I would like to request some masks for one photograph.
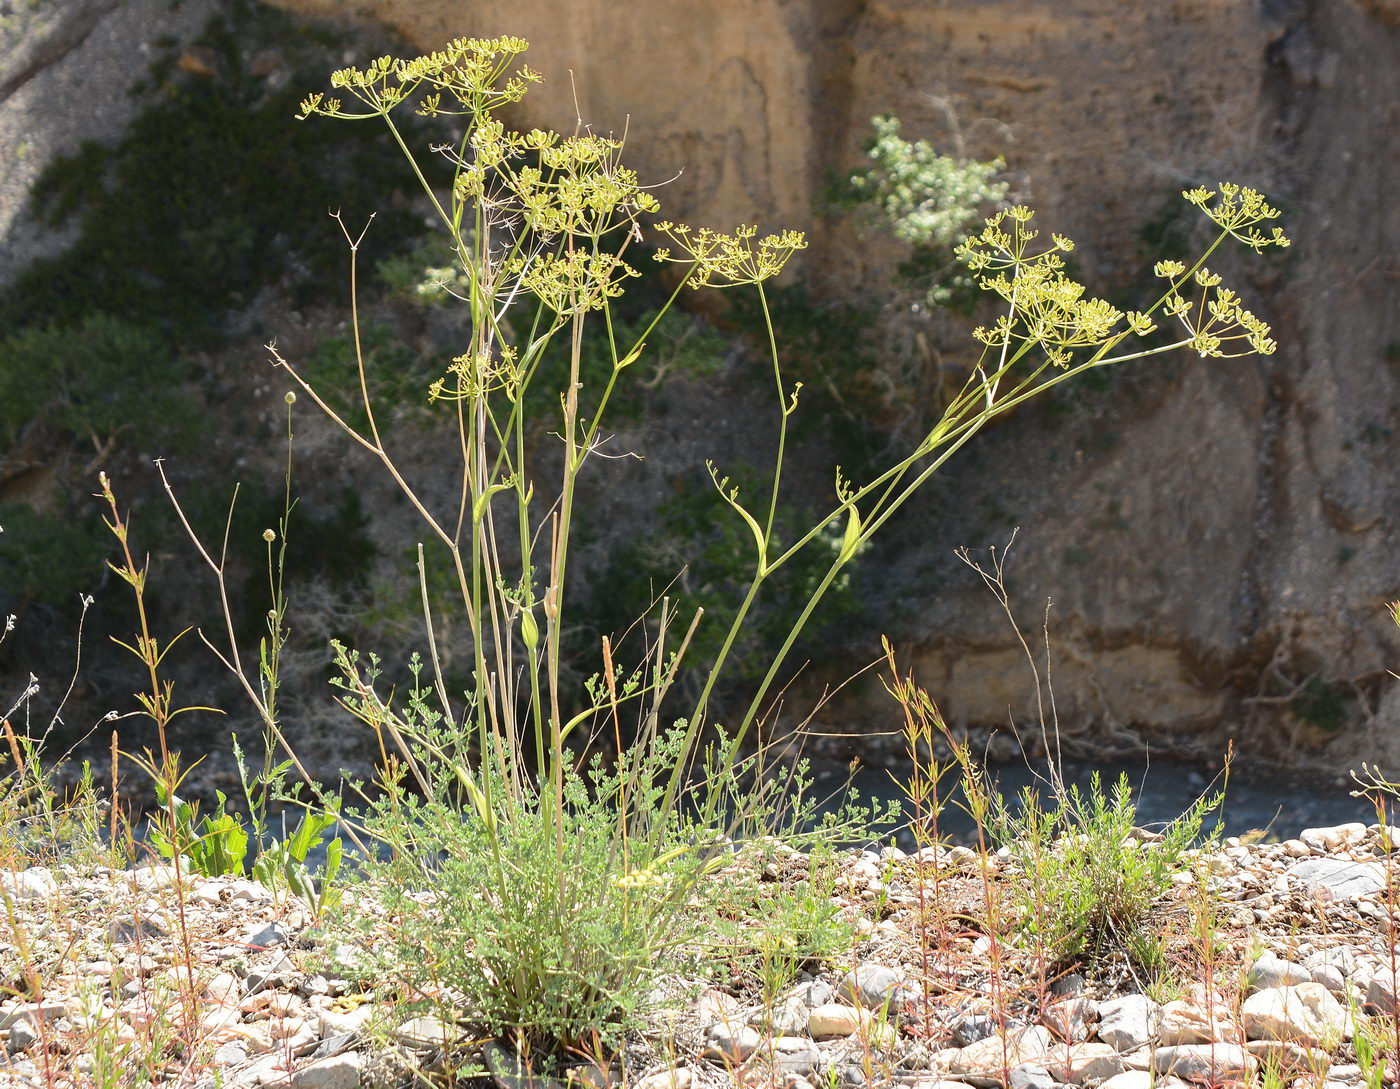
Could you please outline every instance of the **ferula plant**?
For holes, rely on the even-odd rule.
[[[688,940],[679,919],[711,871],[727,832],[769,829],[784,809],[754,783],[752,734],[798,637],[828,591],[875,533],[953,454],[994,418],[1084,371],[1186,349],[1207,357],[1273,352],[1268,331],[1204,263],[1230,237],[1254,249],[1287,244],[1261,194],[1231,184],[1184,194],[1219,230],[1195,264],[1160,263],[1161,296],[1141,311],[1121,311],[1067,277],[1062,257],[1073,245],[1058,234],[1042,241],[1027,207],[1004,208],[957,250],[970,275],[1002,304],[999,318],[975,332],[981,356],[940,420],[894,463],[865,481],[837,473],[829,511],[796,539],[775,537],[789,427],[801,388],[785,379],[764,288],[807,243],[796,231],[718,230],[658,220],[659,200],[623,162],[623,141],[589,132],[514,131],[501,118],[542,77],[519,62],[524,40],[462,39],[414,60],[381,59],[332,74],[331,92],[306,98],[301,117],[377,121],[388,127],[440,223],[458,268],[443,282],[464,311],[463,351],[424,394],[456,423],[448,461],[456,481],[451,508],[439,510],[406,478],[386,443],[365,379],[353,275],[359,236],[349,229],[355,350],[363,405],[360,427],[334,410],[288,359],[272,354],[304,393],[383,466],[449,560],[470,643],[471,667],[465,691],[452,691],[441,663],[421,559],[427,656],[407,700],[379,691],[374,660],[341,649],[343,703],[371,728],[382,750],[382,771],[361,818],[398,862],[411,982],[425,993],[455,989],[490,1028],[539,1044],[617,1030]],[[560,664],[570,597],[570,545],[583,512],[575,504],[580,477],[606,439],[609,407],[663,316],[687,292],[709,289],[755,291],[767,324],[775,432],[771,487],[759,496],[742,495],[717,464],[709,467],[715,487],[752,538],[752,579],[732,617],[678,616],[665,598],[648,607],[646,660],[623,664],[603,640],[597,674],[577,692]],[[830,562],[740,714],[720,725],[707,714],[740,632],[771,576],[809,548],[826,548]],[[639,335],[623,339],[613,309],[645,255],[672,267],[670,295]],[[671,683],[697,624],[723,630],[697,696],[681,705]],[[452,143],[426,158],[409,146],[397,118],[405,109],[461,126]],[[611,373],[592,389],[580,379],[583,335],[596,322],[610,344]],[[569,378],[551,399],[526,398],[551,344],[570,353]],[[615,744],[615,757],[580,768],[580,755],[600,736]],[[1180,332],[1144,345],[1161,322]],[[552,404],[545,420],[531,420],[527,405]]]

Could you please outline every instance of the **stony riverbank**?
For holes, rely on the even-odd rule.
[[[988,908],[1021,877],[1007,858],[956,848],[853,853],[845,858],[835,893],[859,934],[847,960],[807,973],[765,1002],[745,987],[675,981],[653,1019],[605,1071],[589,1063],[572,1068],[573,1079],[651,1089],[746,1086],[1048,1089],[1059,1084],[1134,1089],[1221,1085],[1352,1089],[1377,1087],[1375,1049],[1396,1045],[1397,875],[1388,864],[1381,827],[1353,824],[1309,831],[1281,844],[1226,843],[1189,859],[1153,913],[1168,969],[1151,981],[1124,956],[1107,956],[1091,971],[1055,970],[987,924]],[[440,995],[436,1016],[399,1008],[393,980],[352,981],[356,948],[344,944],[299,901],[244,879],[181,878],[166,864],[118,870],[72,864],[15,871],[2,877],[7,914],[0,922],[0,969],[8,998],[0,1003],[0,1086],[186,1086],[204,1089],[346,1089],[451,1082],[451,1072],[474,1069],[506,1089],[520,1089],[531,1077],[514,1053],[473,1033],[469,1010],[453,1016],[450,989]],[[767,867],[770,881],[802,880],[807,859],[781,848]],[[351,893],[340,911],[372,910]]]

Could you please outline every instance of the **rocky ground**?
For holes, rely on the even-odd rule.
[[[1153,929],[1165,939],[1166,969],[1149,980],[1123,957],[1105,956],[1092,971],[1054,971],[985,920],[1019,877],[1006,855],[981,856],[965,847],[855,852],[845,858],[835,892],[859,934],[847,962],[807,973],[766,1003],[749,989],[674,985],[678,999],[604,1071],[588,1063],[572,1069],[573,1080],[648,1089],[733,1086],[1051,1089],[1063,1085],[1134,1089],[1224,1085],[1340,1089],[1389,1085],[1368,1053],[1383,1063],[1397,1045],[1397,877],[1384,850],[1382,827],[1351,824],[1309,831],[1281,844],[1226,842],[1192,856],[1154,912]],[[165,864],[117,870],[77,862],[12,871],[0,877],[5,913],[1,918],[0,1087],[140,1085],[328,1089],[454,1082],[453,1071],[472,1069],[506,1089],[520,1089],[533,1079],[511,1051],[473,1035],[468,1018],[405,1016],[392,1006],[392,980],[375,987],[341,977],[336,968],[354,960],[356,949],[339,944],[303,902],[244,879],[184,877]],[[772,881],[800,880],[808,860],[781,851],[768,867]],[[369,908],[348,892],[341,912]]]

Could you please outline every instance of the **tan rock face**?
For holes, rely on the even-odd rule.
[[[713,0],[679,18],[672,3],[532,0],[279,0],[316,15],[355,12],[386,23],[426,49],[456,35],[520,34],[533,42],[528,61],[550,78],[524,105],[520,122],[631,132],[631,162],[649,179],[676,178],[661,194],[666,214],[720,227],[743,221],[814,229],[804,268],[822,293],[860,297],[900,256],[895,248],[813,220],[812,205],[826,172],[857,166],[872,114],[897,113],[907,134],[973,156],[1006,155],[1019,197],[1039,208],[1045,226],[1078,238],[1077,270],[1096,293],[1135,299],[1129,280],[1185,224],[1179,189],[1232,177],[1263,188],[1288,208],[1295,247],[1287,261],[1223,260],[1246,302],[1274,325],[1281,352],[1270,361],[1150,363],[1116,393],[1089,396],[1053,422],[1005,424],[945,470],[946,489],[914,502],[883,559],[890,606],[915,615],[898,634],[952,718],[997,725],[1035,705],[1017,644],[980,585],[949,557],[954,546],[1002,544],[1013,524],[1022,527],[1013,587],[1026,595],[1022,623],[1053,595],[1060,720],[1067,730],[1125,726],[1163,741],[1186,732],[1225,729],[1268,756],[1330,739],[1328,718],[1269,700],[1315,676],[1366,698],[1343,700],[1343,712],[1368,726],[1331,741],[1334,765],[1400,760],[1400,691],[1384,673],[1400,658],[1400,637],[1378,617],[1378,604],[1394,594],[1400,472],[1394,280],[1400,243],[1400,207],[1389,198],[1393,169],[1374,134],[1392,131],[1400,84],[1395,4],[1342,0],[1326,9],[1231,0],[1129,5],[1103,0],[1027,5],[1004,0]]]

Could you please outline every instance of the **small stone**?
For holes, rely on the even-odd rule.
[[[1346,991],[1346,982],[1344,977],[1338,969],[1331,965],[1323,964],[1311,970],[1311,981],[1322,985],[1335,995],[1344,995]]]
[[[687,1068],[681,1067],[667,1069],[651,1073],[639,1079],[634,1085],[634,1089],[689,1089],[692,1082],[692,1072]]]
[[[951,1043],[960,1048],[966,1048],[977,1042],[995,1034],[997,1026],[993,1018],[985,1015],[972,1015],[959,1020],[951,1033]]]
[[[711,988],[702,992],[695,1001],[695,1013],[702,1023],[712,1023],[716,1021],[735,1019],[740,1004],[735,997],[719,990]]]
[[[775,1070],[781,1073],[803,1076],[813,1074],[821,1060],[821,1052],[811,1040],[794,1036],[780,1036],[773,1039],[768,1047],[771,1062]]]
[[[1351,822],[1335,826],[1304,829],[1298,838],[1309,846],[1335,852],[1359,845],[1367,839],[1369,832],[1368,826],[1359,822]]]
[[[1357,970],[1360,962],[1356,950],[1349,946],[1341,945],[1319,950],[1308,955],[1302,961],[1304,967],[1313,970],[1323,967],[1330,967],[1336,970],[1343,978],[1347,978]]]
[[[1061,1040],[1070,1043],[1086,1041],[1092,1033],[1091,1026],[1098,1018],[1097,1005],[1092,1000],[1081,998],[1069,998],[1046,1005],[1040,1020]]]
[[[248,1065],[237,1071],[227,1084],[232,1089],[250,1089],[257,1086],[288,1086],[285,1068],[285,1056],[273,1054],[266,1054],[252,1060]]]
[[[8,1036],[8,1049],[11,1053],[28,1051],[38,1040],[38,1034],[33,1024],[27,1019],[17,1020],[10,1028]]]
[[[286,943],[290,940],[291,935],[287,928],[278,923],[274,922],[252,930],[243,940],[244,944],[255,949],[263,949],[272,948]]]
[[[121,967],[121,971],[126,979],[147,979],[158,972],[161,966],[160,962],[150,955],[142,955],[128,958]]]
[[[363,1061],[359,1052],[351,1051],[318,1060],[295,1072],[291,1079],[292,1089],[358,1089]]]
[[[1098,1007],[1099,1020],[1097,1031],[1098,1038],[1121,1052],[1132,1052],[1146,1045],[1155,1034],[1158,1022],[1158,1007],[1150,998],[1141,994],[1134,994],[1100,1003]]]
[[[193,874],[187,858],[178,872],[172,864],[154,863],[141,865],[129,872],[130,881],[137,889],[148,892],[175,886],[182,878],[189,880]]]
[[[221,1045],[214,1050],[213,1061],[216,1066],[225,1067],[236,1066],[246,1062],[248,1055],[246,1048],[242,1043],[230,1042]]]
[[[236,1006],[242,997],[242,983],[238,978],[230,973],[224,972],[216,975],[205,985],[205,993],[209,1000],[217,1004],[224,1005]]]
[[[1383,1016],[1393,1016],[1397,1010],[1397,978],[1390,965],[1382,965],[1367,974],[1365,982],[1365,1004],[1376,1009]]]
[[[250,1055],[259,1055],[272,1050],[274,1043],[269,1026],[265,1021],[241,1025],[237,1031]]]
[[[215,906],[223,902],[227,883],[221,879],[216,878],[206,880],[190,893],[189,903],[199,906],[208,907]]]
[[[750,1015],[749,1022],[754,1025],[765,1028],[771,1033],[780,1036],[794,1036],[807,1032],[810,1010],[802,996],[790,994],[770,1008],[760,1008]]]
[[[838,993],[856,1004],[869,1009],[879,1009],[891,1005],[895,999],[902,981],[900,973],[894,969],[878,965],[862,965],[846,973],[838,988]]]
[[[1248,1080],[1258,1068],[1258,1061],[1238,1045],[1226,1043],[1205,1043],[1170,1046],[1159,1048],[1154,1055],[1154,1068],[1158,1074],[1174,1074],[1188,1081],[1200,1084],[1212,1085],[1231,1080]]]
[[[1346,1013],[1335,997],[1321,984],[1308,982],[1299,985],[1260,991],[1246,999],[1241,1009],[1241,1020],[1248,1039],[1286,1041],[1330,1050],[1343,1040],[1346,1029]]]
[[[737,1025],[727,1022],[719,1022],[710,1026],[705,1035],[706,1046],[702,1054],[702,1058],[743,1062],[757,1049],[762,1040],[761,1034],[750,1025]]]
[[[212,1034],[241,1023],[242,1015],[236,1008],[224,1007],[218,1007],[204,1013],[199,1020],[199,1025],[202,1032]]]
[[[358,1039],[358,1034],[352,1033],[343,1033],[324,1038],[310,1054],[310,1059],[315,1060],[339,1054],[351,1049]]]
[[[303,1055],[313,1050],[320,1040],[319,1031],[306,1019],[299,1017],[283,1017],[274,1019],[269,1022],[269,1028],[278,1049],[293,1055]]]
[[[411,1048],[422,1050],[436,1048],[445,1048],[461,1037],[463,1031],[455,1025],[450,1025],[438,1018],[430,1016],[420,1016],[408,1020],[393,1030],[392,1035],[395,1040]]]
[[[378,1012],[378,1007],[371,1003],[365,1002],[346,1009],[333,1007],[315,1011],[321,1020],[322,1030],[324,1035],[357,1033],[365,1028]]]
[[[55,1021],[68,1016],[70,1011],[68,1002],[55,999],[47,999],[36,1003],[19,1003],[0,1014],[0,1030],[7,1029],[21,1022],[27,1022],[31,1027],[39,1020],[46,1022]]]
[[[1311,973],[1303,966],[1280,958],[1272,952],[1264,952],[1254,963],[1249,970],[1248,979],[1249,986],[1255,990],[1263,990],[1294,985],[1311,981]]]
[[[1055,1089],[1056,1081],[1043,1066],[1034,1064],[1023,1064],[1011,1070],[1009,1075],[1008,1082],[1009,1089]]]
[[[832,1003],[816,1007],[810,1012],[808,1030],[814,1038],[842,1037],[851,1035],[859,1030],[863,1022],[862,1011],[854,1007]]]
[[[254,904],[268,902],[273,899],[272,894],[262,885],[258,882],[246,879],[236,879],[228,883],[230,899],[234,901]]]
[[[160,923],[148,917],[139,917],[131,915],[121,915],[111,920],[108,926],[108,935],[111,941],[118,944],[129,944],[141,941],[151,941],[166,936],[166,930]]]
[[[832,1003],[835,991],[830,984],[821,980],[813,980],[796,985],[792,990],[792,994],[800,998],[809,1009],[813,1009],[817,1007]]]

